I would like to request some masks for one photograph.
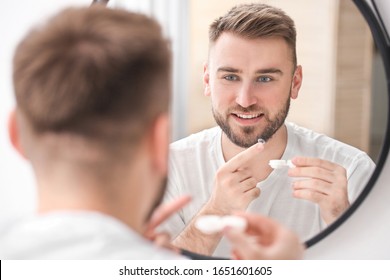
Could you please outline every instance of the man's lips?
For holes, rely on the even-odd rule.
[[[257,118],[263,115],[262,113],[252,114],[241,114],[231,113],[234,115],[239,118],[244,119],[252,119]]]
[[[244,114],[240,113],[233,113],[231,114],[235,120],[241,124],[246,125],[252,125],[258,122],[264,115],[263,113],[253,113],[249,114],[249,113]]]

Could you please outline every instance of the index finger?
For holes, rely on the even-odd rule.
[[[253,214],[245,212],[241,213],[237,213],[238,216],[244,217],[247,221],[247,233],[259,237],[260,243],[267,244],[271,243],[279,227],[277,223],[271,219],[264,216],[257,214]]]
[[[256,144],[250,147],[244,151],[238,154],[227,162],[225,165],[225,167],[228,171],[233,172],[234,172],[240,168],[246,167],[246,163],[248,162],[253,158],[259,155],[260,153],[264,148],[264,144],[262,143],[256,143]]]
[[[182,196],[168,203],[162,205],[157,208],[153,213],[148,223],[147,227],[146,232],[153,230],[163,222],[168,219],[171,215],[178,211],[182,208],[191,200],[191,196]]]
[[[292,159],[293,164],[298,167],[307,167],[314,166],[326,169],[330,171],[332,171],[341,167],[341,166],[337,164],[324,159],[308,157],[296,157]]]

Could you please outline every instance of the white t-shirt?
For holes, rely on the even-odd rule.
[[[112,259],[136,259],[140,260],[159,259],[180,259],[184,257],[154,245],[117,219],[97,212],[71,211],[69,212],[53,212],[1,223],[0,226],[0,259],[55,259],[60,260],[69,259],[73,260],[88,259],[101,259],[105,260]]]
[[[182,195],[189,194],[194,198],[191,203],[165,223],[164,228],[174,237],[178,235],[208,200],[211,195],[216,171],[225,163],[222,152],[221,141],[222,131],[218,126],[195,134],[171,144],[170,149],[168,187],[165,201],[169,201],[174,198]],[[261,189],[261,195],[250,204],[248,208],[249,212],[259,213],[273,218],[296,232],[304,242],[325,228],[325,224],[321,219],[318,205],[306,200],[293,198],[291,186],[294,178],[287,176],[287,169],[276,169],[263,181],[259,182],[257,186]],[[348,180],[348,192],[349,200],[352,201],[359,195],[375,168],[375,164],[367,154],[355,148],[321,134],[316,133],[308,129],[286,122],[288,137],[287,145],[282,158],[286,160],[299,156],[316,157],[340,164],[346,169]],[[214,252],[214,256],[229,257],[230,253],[229,245],[223,238]]]

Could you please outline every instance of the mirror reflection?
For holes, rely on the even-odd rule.
[[[173,145],[167,199],[189,192],[194,195],[193,203],[172,221],[167,227],[175,237],[173,244],[199,253],[226,256],[228,251],[225,241],[211,241],[208,246],[199,246],[208,242],[213,238],[203,236],[194,230],[194,216],[198,214],[226,214],[234,210],[246,210],[267,215],[287,225],[299,234],[303,241],[310,239],[339,217],[357,197],[370,177],[381,149],[386,122],[387,107],[384,92],[385,85],[383,65],[374,45],[369,28],[352,1],[261,1],[281,9],[294,20],[297,32],[297,65],[302,65],[302,74],[297,66],[291,77],[291,105],[286,121],[299,127],[287,125],[284,137],[282,132],[269,137],[265,134],[251,134],[250,129],[240,131],[239,126],[246,126],[251,121],[255,122],[259,112],[270,117],[274,99],[256,96],[256,88],[250,86],[251,79],[284,80],[274,72],[288,73],[281,67],[261,67],[263,62],[277,63],[269,57],[283,58],[283,53],[278,51],[278,44],[273,41],[269,50],[264,46],[270,41],[256,42],[231,35],[218,37],[213,43],[209,53],[208,29],[211,23],[234,6],[249,1],[225,1],[223,7],[215,1],[190,1],[190,90],[187,134],[196,134]],[[254,166],[262,166],[262,171],[254,171],[255,175],[245,175],[241,182],[251,176],[260,182],[257,186],[261,191],[255,199],[248,199],[241,205],[234,205],[241,195],[227,188],[233,177],[226,174],[250,169]],[[246,165],[236,161],[228,167],[224,168],[239,152],[255,143],[259,136],[268,141],[257,161],[246,153]],[[266,164],[271,158],[288,160],[299,156],[306,157],[293,161],[298,168],[293,170],[273,170]],[[291,142],[299,132],[305,140],[311,137],[311,142],[299,142],[302,146],[293,144],[285,146],[275,144],[276,140],[285,137]],[[259,101],[249,100],[254,96],[262,101],[265,105],[252,105]],[[322,134],[337,140],[322,140]],[[250,56],[257,47],[260,53]],[[346,148],[341,142],[356,148]],[[316,134],[311,134],[305,129],[313,130]],[[215,127],[217,122],[222,132]],[[237,93],[233,98],[231,92]]]

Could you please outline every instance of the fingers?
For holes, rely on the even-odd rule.
[[[225,229],[224,233],[226,237],[232,244],[232,257],[235,259],[299,259],[303,257],[304,248],[297,235],[272,219],[258,215],[247,213],[240,213],[238,215],[246,218],[248,225],[246,232],[240,232],[229,228]]]
[[[160,232],[162,233],[155,234],[152,236],[147,238],[150,240],[157,246],[165,248],[177,252],[175,253],[179,253],[180,251],[178,248],[172,245],[170,235],[166,232]]]
[[[250,147],[244,151],[238,154],[227,162],[225,165],[226,170],[230,172],[234,172],[240,169],[247,167],[248,162],[253,158],[259,155],[264,148],[264,144],[260,143],[256,143],[256,144]]]
[[[243,217],[247,220],[247,228],[246,232],[249,234],[253,234],[259,237],[261,241],[259,241],[263,244],[267,244],[271,243],[276,231],[278,227],[277,223],[271,219],[257,214],[253,214],[245,212],[242,212],[238,213],[234,213],[237,215]]]
[[[232,173],[228,172],[224,169],[221,169],[217,171],[216,178],[218,182],[225,186],[233,186],[238,185],[243,182],[247,182],[248,184],[248,180],[252,178],[252,173],[248,170],[242,170]]]
[[[262,248],[261,244],[257,243],[256,239],[244,233],[227,227],[224,231],[224,234],[231,244],[233,248],[233,252],[232,254],[233,258],[238,259],[244,259],[248,260],[259,259],[263,259],[266,257],[262,253]]]
[[[170,248],[168,249],[173,249],[174,247],[171,243],[171,239],[169,234],[165,232],[160,233],[156,234],[153,240],[153,243],[158,246],[161,247]]]
[[[293,196],[297,198],[303,199],[319,204],[324,200],[326,195],[322,193],[317,192],[309,189],[302,189],[298,190],[294,190],[293,192]]]
[[[155,245],[162,247],[170,247],[170,235],[168,233],[164,232],[157,234],[154,237],[153,241]]]
[[[264,144],[258,143],[238,154],[226,163],[216,172],[213,191],[212,195],[207,204],[207,207],[211,209],[218,209],[221,213],[228,214],[235,210],[242,210],[246,209],[251,201],[260,195],[260,190],[256,186],[259,180],[255,177],[258,164],[261,158],[259,155],[264,148]]]
[[[293,189],[294,191],[298,191],[306,189],[312,190],[324,195],[328,195],[331,194],[332,189],[329,183],[323,181],[318,179],[306,179],[304,180],[298,181],[293,183]]]
[[[250,178],[252,177],[252,172],[249,170],[239,170],[241,171],[234,172],[234,176],[238,183],[245,181]]]
[[[248,178],[248,179],[240,183],[241,187],[241,188],[244,193],[252,190],[257,189],[259,190],[259,188],[256,188],[257,182],[258,181],[254,178]]]
[[[347,173],[344,167],[335,163],[325,160],[313,158],[297,157],[292,160],[297,167],[289,170],[287,175],[294,177],[306,177],[307,179],[295,182],[293,185],[293,196],[296,198],[303,199],[318,204],[321,212],[321,216],[326,223],[330,224],[342,214],[349,205],[348,196],[348,184]]]
[[[288,170],[288,175],[292,177],[306,177],[310,178],[317,179],[330,183],[338,185],[347,185],[347,176],[345,168],[338,164],[329,161],[316,158],[296,157],[292,161],[296,167]]]
[[[338,169],[339,165],[329,161],[318,158],[304,157],[296,157],[292,159],[292,161],[295,166],[303,167],[307,167],[314,166],[318,167],[331,171]]]
[[[324,199],[330,199],[326,197],[337,197],[347,192],[347,188],[348,182],[345,168],[335,163],[329,161],[316,158],[298,157],[293,159],[293,163],[298,167],[292,168],[288,171],[288,175],[292,177],[305,177],[308,178],[294,182],[293,187],[295,197],[309,200],[318,203]]]
[[[336,178],[337,175],[335,174],[331,171],[317,167],[295,167],[297,168],[293,168],[288,171],[288,175],[292,177],[304,177],[320,179],[329,183],[333,182]]]
[[[182,196],[178,198],[169,203],[161,205],[155,210],[150,219],[147,226],[146,232],[148,232],[152,231],[163,222],[168,219],[171,215],[178,211],[186,205],[191,201],[191,197],[189,196]]]

